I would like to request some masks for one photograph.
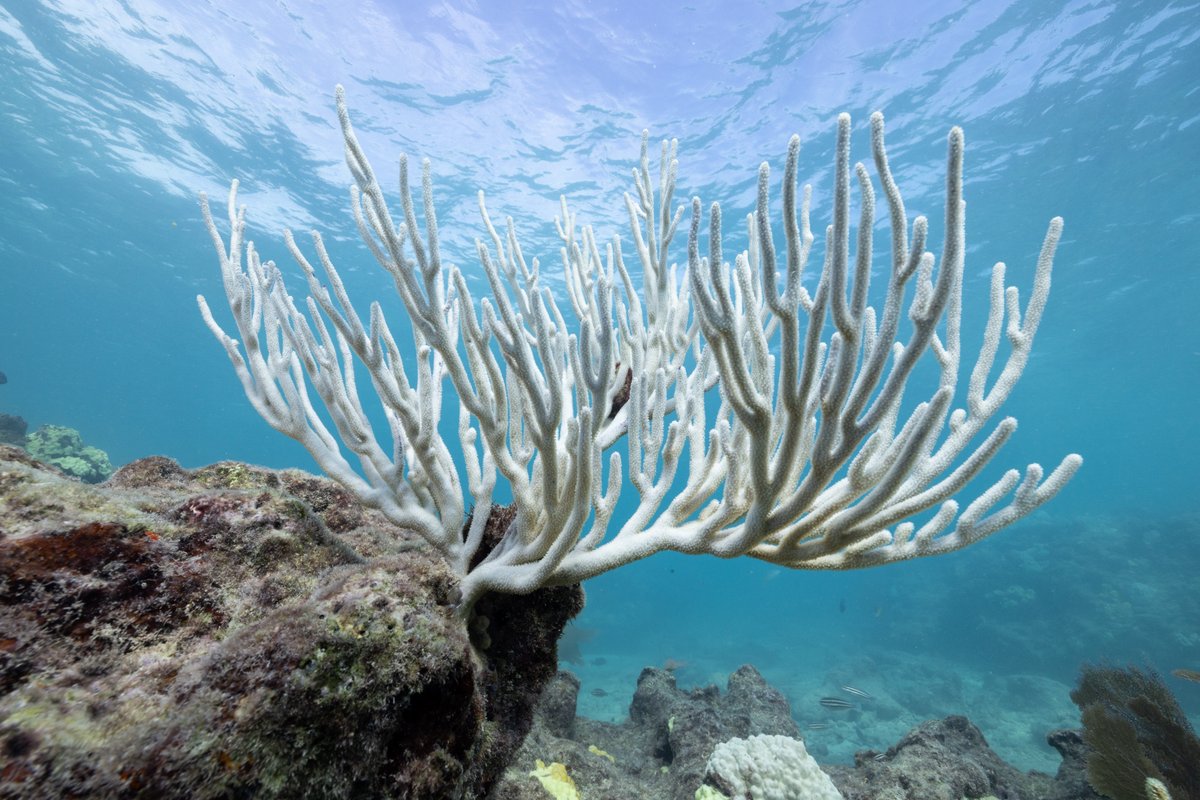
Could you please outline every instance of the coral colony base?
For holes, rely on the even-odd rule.
[[[565,198],[557,225],[573,328],[542,278],[538,260],[527,263],[511,219],[503,233],[494,226],[481,192],[479,202],[485,236],[475,247],[492,295],[476,304],[460,269],[442,261],[429,163],[422,164],[423,237],[403,156],[400,162],[401,221],[396,222],[350,123],[343,91],[337,87],[337,106],[351,174],[351,208],[363,241],[395,283],[413,328],[413,356],[403,355],[377,302],[366,322],[357,314],[319,233],[311,237],[325,281],[289,232],[286,245],[307,276],[311,296],[301,307],[286,291],[279,269],[246,240],[246,215],[231,187],[227,244],[202,197],[203,212],[221,264],[226,294],[241,343],[224,332],[203,296],[197,299],[205,321],[224,346],[251,404],[272,427],[302,443],[322,468],[368,507],[434,546],[460,581],[464,616],[486,592],[517,593],[580,581],[663,550],[753,557],[795,569],[853,569],[948,552],[976,542],[1045,504],[1069,481],[1083,460],[1071,453],[1047,476],[1038,464],[1010,471],[961,509],[955,497],[1005,445],[1017,426],[1010,416],[989,427],[1026,366],[1046,302],[1062,220],[1051,219],[1025,308],[998,263],[992,270],[989,316],[961,408],[953,408],[963,356],[960,334],[964,262],[963,133],[957,126],[948,135],[944,241],[939,264],[927,249],[927,219],[909,219],[886,157],[883,115],[871,116],[871,150],[890,219],[889,279],[880,311],[868,304],[876,194],[864,164],[850,165],[851,118],[838,117],[833,218],[825,231],[823,265],[814,292],[802,285],[814,238],[810,225],[810,187],[797,196],[798,136],[790,139],[782,184],[782,215],[772,220],[769,167],[759,167],[757,208],[748,218],[749,248],[725,262],[721,206],[692,199],[686,265],[679,278],[668,253],[685,208],[671,209],[677,174],[677,142],[663,142],[656,196],[645,139],[625,206],[643,285],[637,292],[620,238],[601,244],[590,226],[578,227]],[[937,389],[903,416],[906,382],[927,353],[941,370]],[[386,445],[372,430],[356,381],[353,358],[364,365],[389,426]],[[462,467],[439,431],[446,381],[458,397]],[[498,477],[509,483],[514,501],[498,537],[485,541]],[[636,510],[614,520],[626,473],[639,498]],[[851,180],[859,185],[860,217],[851,254]],[[988,378],[1005,335],[1009,352],[991,386]],[[334,429],[315,408],[309,387],[317,394]],[[785,232],[777,250],[772,221]]]

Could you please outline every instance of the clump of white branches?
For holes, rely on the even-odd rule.
[[[927,219],[909,219],[886,158],[883,116],[871,116],[872,158],[891,222],[888,282],[880,310],[868,305],[876,195],[866,166],[850,164],[851,118],[839,116],[832,221],[825,231],[823,263],[814,292],[802,284],[813,246],[809,187],[797,192],[798,136],[789,143],[776,223],[784,242],[774,242],[769,168],[760,166],[756,210],[747,218],[748,249],[726,262],[720,206],[693,199],[685,270],[674,269],[668,255],[685,207],[672,210],[677,170],[677,142],[663,142],[657,179],[652,175],[646,136],[625,204],[638,270],[628,268],[619,236],[603,243],[574,217],[564,198],[557,224],[567,303],[560,307],[536,259],[526,260],[511,219],[498,229],[479,193],[483,233],[475,248],[491,294],[476,302],[460,269],[442,259],[429,163],[422,162],[420,209],[411,194],[408,160],[400,158],[400,214],[394,215],[352,128],[340,86],[336,102],[353,184],[349,201],[362,240],[391,278],[411,321],[413,346],[401,348],[376,302],[365,320],[356,312],[320,233],[311,234],[315,264],[288,232],[286,245],[306,275],[311,295],[301,305],[287,292],[279,269],[246,239],[246,217],[231,186],[227,243],[201,198],[240,342],[223,331],[203,297],[197,298],[205,321],[224,346],[251,404],[273,428],[301,443],[323,469],[364,503],[436,548],[461,578],[464,610],[486,591],[517,592],[579,581],[663,550],[753,557],[798,570],[859,568],[955,550],[978,541],[1041,506],[1066,484],[1083,460],[1070,454],[1047,476],[1038,464],[1006,473],[963,508],[955,498],[1014,434],[1014,418],[992,422],[1025,368],[1047,299],[1062,219],[1051,220],[1024,308],[1001,263],[992,270],[989,317],[960,408],[954,407],[963,355],[960,337],[964,261],[963,134],[957,127],[949,132],[944,239],[940,260],[927,250]],[[498,479],[510,486],[516,514],[498,544],[480,550]],[[922,357],[933,358],[941,372],[937,387],[902,419],[905,386]],[[358,359],[390,428],[383,440],[371,426],[354,371]],[[446,387],[458,397],[458,456],[438,432]],[[630,483],[638,501],[633,512],[614,520],[618,499]],[[857,182],[860,206],[852,253],[851,184]],[[994,379],[990,377],[1004,338],[1008,352]]]

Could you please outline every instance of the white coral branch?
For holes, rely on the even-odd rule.
[[[307,278],[310,298],[298,308],[274,263],[259,260],[231,186],[227,243],[201,198],[240,342],[223,331],[203,297],[198,298],[204,320],[225,348],[250,403],[270,425],[304,445],[324,470],[361,500],[438,549],[461,577],[464,610],[486,591],[518,592],[578,581],[663,550],[759,558],[798,569],[863,567],[958,549],[991,534],[1047,502],[1071,479],[1082,459],[1072,453],[1046,477],[1038,464],[1007,473],[961,510],[956,497],[1012,436],[1017,422],[1005,417],[984,434],[1024,371],[1046,303],[1062,220],[1052,219],[1024,310],[1000,263],[993,271],[984,341],[969,377],[963,408],[951,409],[958,389],[965,238],[962,131],[954,127],[948,139],[945,235],[940,259],[926,250],[927,221],[909,218],[887,160],[882,115],[871,117],[872,156],[890,220],[890,271],[881,309],[868,306],[876,193],[866,166],[850,164],[851,119],[839,116],[832,219],[825,232],[824,262],[812,293],[802,283],[812,250],[811,187],[797,193],[799,138],[792,137],[785,160],[781,220],[771,212],[769,167],[760,166],[756,212],[748,217],[748,249],[725,261],[721,207],[692,200],[686,265],[681,273],[668,258],[685,207],[672,208],[678,164],[676,142],[663,142],[656,189],[646,134],[625,207],[643,285],[636,289],[617,237],[602,244],[563,199],[557,228],[572,329],[542,278],[539,260],[526,261],[511,218],[499,230],[479,195],[484,234],[475,248],[491,294],[477,305],[460,270],[442,261],[429,163],[422,164],[420,216],[410,190],[407,159],[400,162],[400,216],[397,222],[352,128],[340,86],[336,98],[353,185],[351,209],[363,241],[391,278],[413,326],[411,347],[398,345],[377,303],[360,319],[320,234],[311,236],[319,270],[288,233],[287,246]],[[500,478],[510,489],[516,514],[499,542],[482,554],[484,526]],[[908,381],[927,351],[940,373],[936,388],[901,418]],[[355,359],[365,368],[390,430],[386,449],[371,426],[355,381]],[[439,428],[447,382],[458,400],[458,451],[451,451]],[[610,531],[620,492],[628,484],[637,492],[637,506]],[[862,199],[852,249],[851,185]],[[1009,350],[994,382],[987,383],[1005,337]],[[785,241],[777,251],[772,223],[781,225]],[[309,392],[315,391],[326,413],[318,413]],[[705,402],[715,386],[719,403]]]

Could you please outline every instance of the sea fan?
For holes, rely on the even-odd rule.
[[[1084,666],[1078,687],[1070,696],[1081,709],[1085,741],[1091,750],[1087,764],[1089,782],[1096,791],[1114,800],[1144,800],[1147,796],[1147,778],[1162,782],[1174,800],[1200,800],[1200,741],[1175,697],[1154,671],[1149,669]]]

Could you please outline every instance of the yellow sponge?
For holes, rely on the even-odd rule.
[[[530,772],[529,775],[538,779],[546,791],[556,800],[581,800],[581,797],[573,781],[567,773],[565,765],[557,762],[547,765],[539,758],[536,762],[536,769]]]

